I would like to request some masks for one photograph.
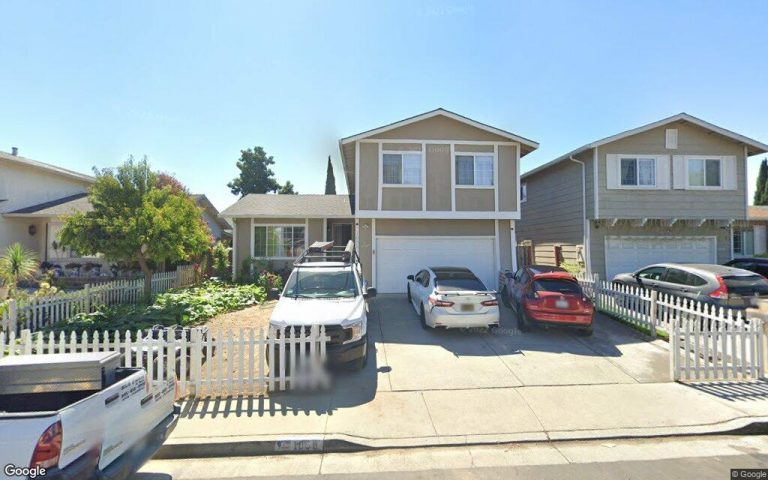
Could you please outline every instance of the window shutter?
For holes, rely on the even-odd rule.
[[[683,155],[673,155],[673,167],[672,171],[673,181],[673,189],[686,189],[687,181],[686,177],[685,158]]]
[[[656,160],[656,181],[657,189],[668,190],[670,189],[670,155],[659,155]]]
[[[615,154],[607,154],[606,157],[606,189],[616,189],[619,187],[618,182],[619,177],[618,160],[618,156]]]
[[[723,177],[722,182],[723,189],[728,190],[737,190],[737,179],[736,156],[723,156],[721,160]]]

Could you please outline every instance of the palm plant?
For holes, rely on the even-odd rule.
[[[31,279],[33,278],[38,269],[38,255],[33,251],[25,249],[24,246],[17,242],[9,246],[4,254],[0,259],[0,279],[12,289],[16,287],[19,282]]]

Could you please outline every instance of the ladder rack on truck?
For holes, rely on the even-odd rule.
[[[313,263],[312,267],[321,267],[323,262],[340,262],[347,265],[354,264],[359,264],[360,260],[352,240],[350,240],[345,247],[334,246],[332,242],[322,242],[318,241],[311,244],[294,262],[294,266],[300,266],[309,263]],[[328,265],[331,266],[339,266],[337,265]]]

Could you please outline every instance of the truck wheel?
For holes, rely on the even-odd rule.
[[[578,330],[579,335],[584,336],[592,336],[593,332],[593,327],[590,325],[589,327],[583,328]]]

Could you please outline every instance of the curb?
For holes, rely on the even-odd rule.
[[[660,438],[695,436],[734,435],[768,435],[768,418],[760,417],[756,419],[735,419],[721,424],[647,429],[598,430],[567,432],[536,432],[499,435],[485,435],[391,439],[366,439],[343,435],[273,437],[248,440],[243,439],[200,442],[185,442],[173,441],[162,446],[153,458],[159,459],[216,458],[225,457],[333,453],[343,453],[389,449],[492,445],[522,443],[581,441]]]

